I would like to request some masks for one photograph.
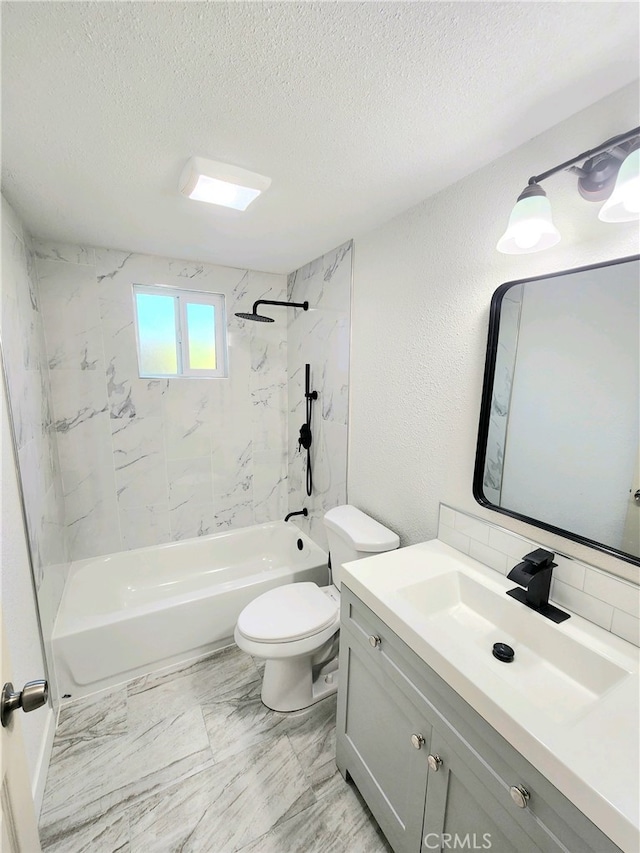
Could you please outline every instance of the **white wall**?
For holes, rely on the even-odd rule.
[[[544,182],[563,241],[553,249],[535,255],[503,256],[494,250],[516,198],[529,177],[640,123],[638,85],[628,86],[580,113],[355,242],[348,488],[349,500],[396,530],[405,545],[436,536],[439,500],[495,521],[510,529],[637,581],[638,569],[609,556],[479,507],[471,494],[490,301],[493,291],[503,282],[638,253],[638,224],[609,225],[597,220],[597,207],[579,198],[574,177],[563,172]]]

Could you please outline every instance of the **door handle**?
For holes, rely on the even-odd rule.
[[[46,680],[35,680],[25,684],[22,691],[15,691],[12,683],[8,682],[4,684],[0,698],[0,722],[4,728],[8,725],[10,716],[16,709],[21,708],[27,713],[42,707],[48,700],[48,684]]]

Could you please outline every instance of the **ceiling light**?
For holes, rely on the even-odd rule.
[[[599,218],[607,222],[624,222],[640,218],[640,126],[606,141],[592,150],[586,151],[537,176],[531,177],[512,211],[507,228],[496,247],[498,251],[508,254],[522,254],[536,252],[556,245],[561,238],[552,221],[550,204],[540,183],[560,171],[571,171],[578,175],[578,189],[582,197],[590,201],[601,201],[608,199],[600,211]]]
[[[192,157],[187,163],[180,176],[179,191],[192,199],[244,211],[271,183],[271,179],[238,167],[199,157]]]
[[[559,242],[561,236],[552,221],[550,204],[543,189],[535,183],[526,187],[520,195],[512,211],[506,231],[497,244],[498,251],[507,254],[518,254],[531,253],[549,248]]]
[[[611,195],[599,212],[598,218],[605,222],[623,222],[636,220],[640,218],[640,146],[630,152],[621,165],[615,186]]]

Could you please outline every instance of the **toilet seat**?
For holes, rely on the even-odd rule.
[[[313,582],[302,582],[280,586],[261,595],[244,608],[238,620],[237,629],[245,639],[258,643],[289,643],[316,636],[336,623],[339,617],[339,605],[336,597],[328,594]]]

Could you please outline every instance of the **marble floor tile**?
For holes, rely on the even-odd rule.
[[[368,808],[355,789],[340,777],[341,783],[330,798],[325,798],[289,819],[275,826],[267,833],[242,848],[238,853],[303,853],[394,853],[373,819]]]
[[[43,853],[129,853],[129,824],[123,808],[117,808],[112,812],[95,819],[90,819],[84,824],[67,833],[63,832],[58,835],[51,834],[48,841],[42,844]]]
[[[307,710],[288,715],[286,733],[297,757],[312,785],[316,781],[319,787],[327,773],[327,763],[335,767],[336,740],[335,729],[337,696],[335,694],[321,701]]]
[[[74,740],[91,740],[97,737],[123,735],[127,730],[127,694],[126,687],[122,687],[107,693],[103,693],[62,706],[55,735],[56,747],[63,741]]]
[[[129,809],[131,853],[233,853],[315,802],[315,797],[287,739],[269,741],[240,753],[196,775],[154,797],[146,799]]]
[[[282,714],[267,709],[260,700],[261,678],[257,661],[232,646],[188,666],[179,665],[133,681],[122,687],[63,706],[55,739],[40,825],[43,853],[256,853],[391,853],[358,790],[343,780],[335,765],[335,695],[301,712]]]
[[[336,697],[332,696],[307,709],[290,713],[278,713],[267,708],[260,700],[261,681],[250,683],[244,692],[238,691],[226,694],[215,701],[203,702],[202,710],[213,754],[217,762],[236,753],[274,737],[287,736],[307,776],[313,784],[313,775],[329,761],[335,770],[335,731]]]
[[[199,771],[213,763],[200,707],[196,706],[135,731],[117,736],[98,736],[90,740],[63,740],[55,743],[44,798],[40,826],[44,838],[72,830],[77,824],[101,815],[116,804],[130,801],[161,789],[178,778]]]
[[[187,667],[156,675],[152,675],[133,680],[128,686],[128,722],[132,730],[151,721],[157,721],[170,714],[179,712],[185,708],[195,706],[229,693],[245,691],[247,686],[258,682],[259,676],[251,657],[233,646],[224,649]]]

